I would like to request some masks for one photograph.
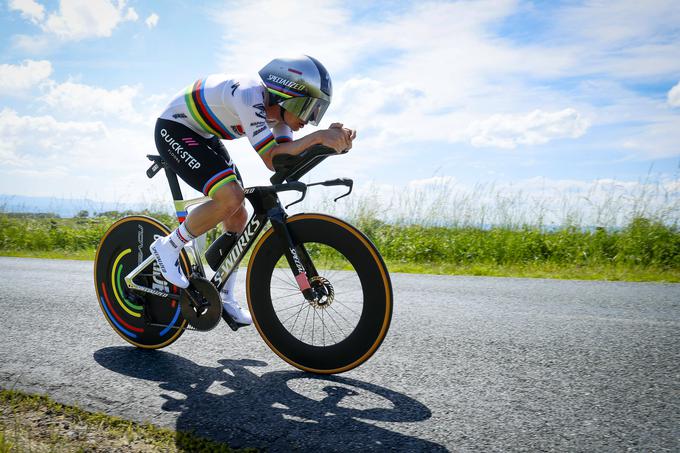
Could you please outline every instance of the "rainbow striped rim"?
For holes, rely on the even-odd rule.
[[[144,328],[134,326],[127,322],[123,319],[124,313],[134,318],[141,318],[143,313],[143,307],[132,302],[126,298],[123,289],[123,282],[124,276],[122,275],[123,265],[119,263],[124,257],[133,251],[129,248],[122,251],[115,259],[111,271],[109,283],[112,290],[112,298],[104,281],[101,282],[101,291],[100,299],[102,308],[113,325],[122,333],[133,339],[136,339],[145,332]],[[181,310],[179,304],[173,301],[173,305],[176,309],[170,324],[158,333],[160,337],[165,336],[175,325],[179,317]],[[120,308],[125,312],[119,314]],[[112,302],[117,302],[117,305]]]

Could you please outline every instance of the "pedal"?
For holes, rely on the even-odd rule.
[[[222,318],[233,331],[237,331],[240,327],[243,327],[243,325],[236,323],[227,312],[223,309],[221,314]]]

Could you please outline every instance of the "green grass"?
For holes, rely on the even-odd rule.
[[[123,215],[132,213],[128,212],[121,213],[115,212],[92,217],[59,218],[55,216],[45,215],[16,214],[0,213],[0,250],[7,252],[23,253],[32,252],[53,252],[68,256],[96,249],[103,234],[113,222]],[[177,224],[175,220],[167,214],[142,212],[146,215],[152,215],[162,222],[171,225]]]
[[[448,263],[438,263],[418,264],[386,261],[390,272],[399,272],[420,274],[486,276],[495,277],[536,278],[619,281],[654,282],[680,283],[680,269],[662,269],[651,266],[599,266],[595,265],[570,267],[563,265],[552,265],[547,263],[506,265],[484,264],[459,265]]]
[[[575,226],[568,226],[552,230],[533,226],[481,228],[389,224],[365,215],[353,221],[377,246],[392,272],[583,279],[680,282],[680,232],[677,227],[641,217],[634,218],[626,227],[617,229],[599,228],[588,230]],[[64,219],[48,216],[0,214],[0,255],[28,257],[77,259],[93,259],[100,237],[121,213],[110,213],[104,216]],[[166,214],[153,214],[171,228],[176,225],[174,219]]]
[[[28,394],[12,390],[0,390],[0,453],[28,451],[86,451],[94,449],[122,451],[130,449],[134,446],[136,451],[178,452],[182,451],[203,452],[237,452],[224,444],[217,443],[191,434],[158,427],[148,423],[142,424],[100,413],[93,413],[76,407],[58,403],[46,396]],[[66,435],[69,430],[79,433],[75,436]],[[257,451],[252,448],[237,451]]]
[[[568,267],[613,265],[618,266],[650,266],[667,269],[680,268],[680,233],[676,228],[642,218],[636,218],[624,229],[612,231],[601,228],[589,232],[576,227],[568,227],[554,231],[547,231],[534,227],[524,227],[516,229],[497,227],[489,229],[410,226],[394,226],[374,221],[357,223],[359,227],[373,240],[387,260],[418,264],[429,263],[447,263],[463,266],[476,264],[495,265],[526,265],[543,263]]]

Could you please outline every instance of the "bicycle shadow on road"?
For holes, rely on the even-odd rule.
[[[256,369],[268,366],[264,361],[220,359],[217,367],[202,366],[182,357],[163,351],[150,351],[127,347],[109,347],[94,352],[94,359],[105,368],[130,377],[158,382],[161,389],[176,395],[160,394],[166,400],[162,407],[164,411],[179,412],[176,429],[228,444],[232,447],[258,447],[273,451],[309,450],[322,448],[326,451],[368,450],[435,451],[448,451],[442,445],[392,431],[375,425],[371,422],[419,422],[431,418],[431,412],[425,405],[403,394],[369,383],[341,376],[318,376],[298,371],[274,371],[258,374]]]

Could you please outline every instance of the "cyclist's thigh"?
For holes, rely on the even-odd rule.
[[[231,158],[227,150],[222,141],[217,137],[215,136],[209,139],[210,144],[209,145],[217,154],[222,156],[227,162],[231,164],[237,177],[237,178],[243,188],[243,180],[239,171],[237,167]]]
[[[223,153],[212,139],[206,139],[189,128],[179,123],[170,120],[158,119],[155,132],[155,139],[158,152],[177,175],[193,188],[211,197],[222,187],[239,180],[238,174],[225,149]],[[216,142],[224,148],[217,138]]]

